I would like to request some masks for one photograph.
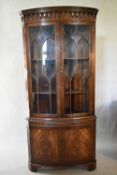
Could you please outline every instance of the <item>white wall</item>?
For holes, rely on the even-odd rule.
[[[25,119],[28,115],[28,105],[26,95],[25,87],[25,83],[26,73],[24,68],[23,51],[22,30],[22,26],[20,16],[20,10],[35,7],[47,6],[64,5],[71,5],[95,7],[99,9],[99,12],[97,18],[96,48],[96,113],[98,117],[99,121],[99,135],[101,136],[112,123],[110,132],[113,133],[113,125],[117,124],[117,118],[116,122],[112,122],[109,124],[111,117],[115,118],[116,116],[117,106],[116,102],[117,98],[117,65],[117,9],[117,1],[115,0],[63,0],[45,0],[41,1],[37,0],[0,0],[0,65],[0,128],[0,152],[4,149],[7,150],[15,149],[21,152],[23,148],[27,149],[26,130],[26,121]],[[107,117],[109,122],[107,123],[105,119],[102,123],[102,117]],[[106,123],[106,128],[104,132],[103,128]]]

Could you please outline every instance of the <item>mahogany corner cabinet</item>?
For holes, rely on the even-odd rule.
[[[79,7],[71,6],[60,6],[56,7],[45,7],[32,9],[22,10],[21,15],[23,26],[24,54],[26,62],[27,76],[27,88],[29,100],[29,106],[30,112],[28,120],[28,137],[29,159],[29,169],[34,172],[38,171],[42,168],[57,168],[73,166],[85,167],[89,170],[92,170],[96,168],[95,150],[95,133],[96,119],[94,111],[95,83],[95,23],[98,10],[94,8]]]

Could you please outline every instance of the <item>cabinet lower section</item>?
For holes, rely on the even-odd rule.
[[[29,119],[29,152],[29,167],[32,171],[36,171],[40,169],[41,168],[49,168],[54,167],[56,168],[70,166],[76,165],[74,166],[84,166],[88,168],[90,170],[95,169],[96,165],[95,160],[95,117],[91,116],[86,116],[88,117],[70,118],[53,118],[55,119],[33,118],[33,117]]]

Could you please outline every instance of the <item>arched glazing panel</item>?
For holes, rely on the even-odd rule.
[[[78,43],[77,46],[77,58],[80,59],[88,59],[89,57],[89,45],[86,39],[82,38],[81,38]]]
[[[75,55],[76,45],[74,41],[74,40],[66,38],[65,41],[64,46],[65,44],[64,49],[65,47],[64,52],[65,56],[63,56],[67,59],[68,58],[73,58],[71,59],[75,58]]]
[[[45,59],[55,59],[55,43],[53,39],[54,38],[50,38],[46,40],[42,46],[42,54],[41,52],[42,56],[43,61],[45,61]]]
[[[31,27],[29,32],[30,36],[30,45],[31,55],[31,59],[40,59],[47,58],[54,59],[55,57],[55,49],[54,36],[54,32],[53,27],[47,26],[41,26],[43,27],[38,28],[40,27],[33,27],[33,30]]]

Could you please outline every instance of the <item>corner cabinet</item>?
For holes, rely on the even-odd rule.
[[[21,12],[21,16],[23,25],[24,47],[24,52],[27,68],[27,76],[30,112],[28,120],[28,134],[29,156],[29,167],[31,171],[37,171],[41,168],[57,168],[71,166],[84,166],[91,170],[96,169],[95,150],[95,129],[94,100],[94,91],[95,87],[94,83],[95,77],[95,21],[98,10],[93,8],[75,7],[51,7],[32,9],[24,10]]]

